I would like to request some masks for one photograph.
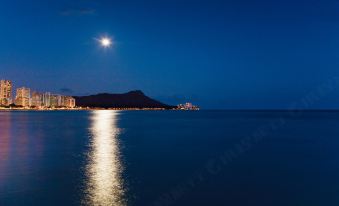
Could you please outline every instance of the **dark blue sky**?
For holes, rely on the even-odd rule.
[[[334,0],[256,0],[192,1],[183,0],[129,1],[81,0],[75,1],[60,0],[51,2],[43,0],[30,1],[2,0],[0,8],[0,78],[12,79],[16,86],[25,86],[42,91],[63,92],[80,95],[102,92],[118,93],[136,89],[143,90],[147,95],[172,104],[188,101],[198,104],[204,108],[285,108],[296,101],[299,106],[313,92],[317,97],[308,106],[316,108],[339,108],[339,80],[334,78],[339,77],[339,2]],[[114,47],[108,50],[101,49],[94,39],[107,34],[116,40]],[[324,92],[321,88],[329,82],[334,86]]]

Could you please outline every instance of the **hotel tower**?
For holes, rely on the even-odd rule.
[[[12,100],[12,82],[8,80],[0,80],[0,105],[5,106],[7,106],[13,102],[11,102]]]
[[[16,91],[15,105],[19,106],[28,107],[30,106],[30,89],[25,87],[20,87],[22,88],[18,88]]]

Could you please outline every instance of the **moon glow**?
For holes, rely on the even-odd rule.
[[[112,44],[112,40],[110,38],[106,37],[102,37],[99,41],[102,47],[107,48],[111,46]]]

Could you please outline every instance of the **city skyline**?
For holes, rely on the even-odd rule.
[[[72,96],[68,96],[57,94],[53,94],[50,92],[40,92],[36,90],[32,90],[27,87],[17,87],[13,87],[13,82],[10,80],[4,80],[0,79],[0,106],[6,107],[11,106],[9,107],[16,106],[14,107],[33,108],[39,109],[50,108],[63,108],[61,107],[70,108],[75,108],[76,104],[75,100]],[[13,94],[15,90],[16,91],[14,96]]]

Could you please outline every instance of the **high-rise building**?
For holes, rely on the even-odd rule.
[[[8,80],[0,80],[0,105],[7,106],[12,103],[12,82]]]
[[[67,96],[65,98],[65,107],[72,108],[74,108],[76,106],[75,99],[73,97]]]
[[[65,104],[66,96],[60,95],[56,96],[58,97],[58,106],[61,107],[65,107]]]
[[[30,90],[29,88],[21,87],[22,88],[18,88],[16,91],[15,105],[20,106],[26,107],[30,106]]]
[[[36,108],[44,106],[44,97],[43,93],[37,92],[32,92],[31,102],[31,106],[38,107]]]
[[[59,95],[55,95],[53,93],[50,97],[50,107],[55,108],[55,107],[59,107],[61,105],[58,105],[58,103]]]
[[[51,93],[47,92],[43,94],[43,106],[46,107],[50,107],[51,105]]]

